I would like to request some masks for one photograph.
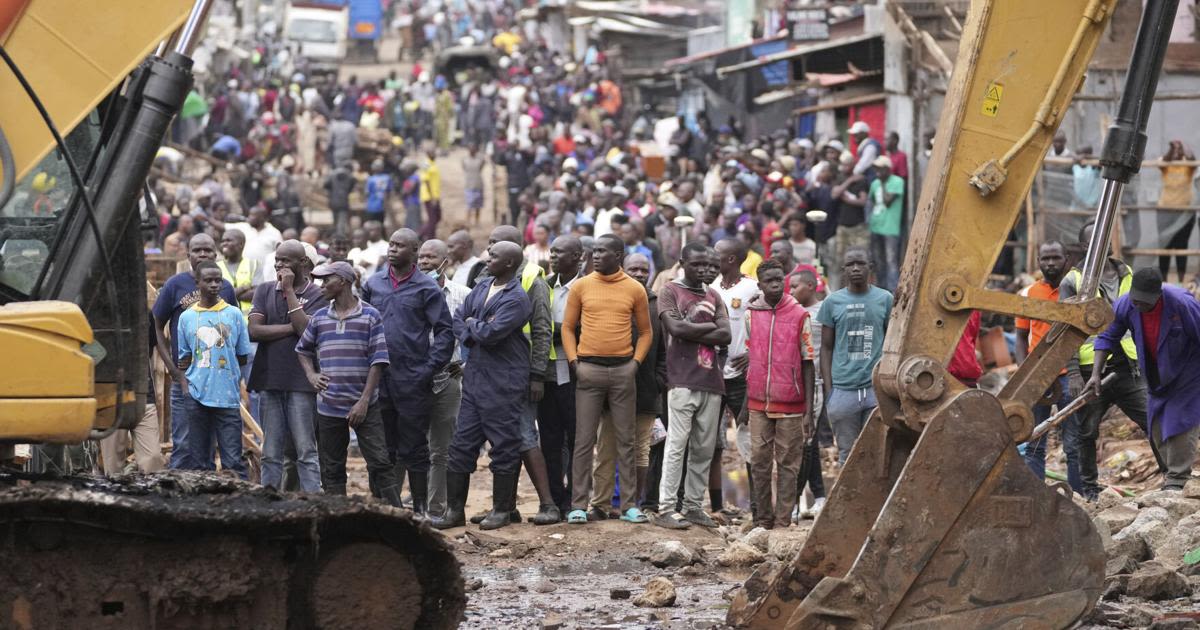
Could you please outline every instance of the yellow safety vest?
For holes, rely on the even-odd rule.
[[[528,293],[534,282],[540,277],[544,278],[545,273],[541,266],[534,263],[527,262],[522,272],[521,279],[521,287]],[[531,325],[528,321],[522,329],[526,336],[531,338]],[[554,360],[557,358],[553,343],[550,343],[549,359]],[[550,307],[552,312],[554,298],[553,291],[548,291]],[[553,317],[551,317],[551,333],[553,337]]]
[[[231,274],[225,260],[218,261],[218,265],[222,272],[223,277],[232,284],[235,290],[252,285],[257,270],[258,262],[252,259],[243,258],[237,269],[236,274]],[[240,301],[239,306],[244,316],[248,316],[252,306],[252,301]]]
[[[1080,365],[1089,366],[1094,364],[1095,351],[1094,346],[1095,336],[1091,336],[1081,345],[1078,356]],[[1121,269],[1121,276],[1118,288],[1118,295],[1113,297],[1113,301],[1130,291],[1132,280],[1132,274],[1127,266]],[[1131,334],[1127,332],[1121,342],[1122,349],[1129,360],[1136,364],[1137,356],[1136,344]],[[1073,282],[1074,286],[1078,289],[1082,282],[1082,273],[1078,269],[1072,268],[1067,275]],[[1097,296],[1102,295],[1097,288]]]

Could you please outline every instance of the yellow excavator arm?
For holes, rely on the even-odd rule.
[[[1071,500],[1032,475],[1016,449],[1034,430],[1031,410],[1081,343],[1111,321],[1111,307],[1097,296],[1065,304],[985,290],[987,277],[1021,211],[1023,201],[1113,11],[1115,0],[974,0],[966,22],[910,238],[881,359],[872,378],[879,405],[855,445],[826,504],[801,550],[790,563],[760,567],[735,599],[727,619],[733,625],[760,628],[1066,628],[1082,618],[1097,601],[1103,587],[1105,556],[1092,520]],[[1178,0],[1147,3],[1117,122],[1110,130],[1101,160],[1106,185],[1079,295],[1093,296],[1121,188],[1137,170],[1145,145],[1144,126]],[[963,386],[946,368],[973,309],[1056,323],[998,396]]]

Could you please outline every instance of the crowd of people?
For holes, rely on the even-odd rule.
[[[214,184],[160,191],[161,247],[191,264],[164,284],[153,307],[154,345],[171,373],[171,468],[228,469],[243,475],[240,387],[253,392],[252,414],[263,426],[261,483],[309,492],[347,493],[346,458],[352,433],[367,464],[371,494],[399,507],[407,479],[410,508],[442,528],[464,526],[470,477],[486,444],[493,485],[492,510],[470,518],[487,530],[518,521],[516,490],[523,468],[539,498],[534,524],[618,519],[670,528],[711,527],[737,510],[722,497],[722,455],[735,447],[747,464],[753,524],[772,529],[819,512],[825,495],[820,447],[835,446],[843,464],[876,405],[870,374],[880,358],[902,259],[901,234],[909,171],[898,137],[855,121],[844,138],[800,138],[788,129],[750,138],[734,121],[716,127],[704,114],[661,118],[650,108],[631,111],[594,46],[578,64],[507,31],[497,75],[472,70],[450,79],[415,66],[411,78],[319,88],[236,75],[217,85],[198,137],[214,138],[205,151],[246,166],[233,211],[226,187]],[[1169,330],[1195,310],[1141,269],[1135,274],[1114,260],[1100,290],[1117,308],[1118,322],[1079,353],[1065,378],[1063,404],[1086,387],[1103,389],[1079,421],[1062,425],[1073,488],[1089,498],[1097,495],[1096,439],[1105,408],[1116,402],[1148,433],[1171,488],[1190,475],[1199,428],[1169,397],[1187,380],[1194,344],[1132,353],[1146,331]],[[465,219],[480,222],[488,163],[503,170],[508,213],[481,248],[468,230],[442,226],[442,168],[450,158],[462,162]],[[1043,243],[1040,282],[1028,289],[1031,297],[1062,299],[1078,284],[1077,246]],[[296,177],[323,172],[334,220],[331,233],[292,222]],[[357,129],[374,125],[394,132],[393,151],[367,165],[355,159]],[[982,373],[974,350],[975,315],[950,373],[972,386]],[[1023,350],[1037,345],[1049,325],[1018,321]],[[1044,472],[1045,443],[1020,447],[1034,472]],[[662,160],[642,150],[664,125],[670,130]],[[347,199],[357,186],[366,202],[357,228]],[[1169,319],[1138,320],[1128,303],[1152,315],[1169,301]],[[1096,360],[1129,378],[1100,384]],[[328,120],[328,141],[305,133]],[[814,500],[797,507],[806,486]],[[1134,341],[1120,342],[1125,325]]]

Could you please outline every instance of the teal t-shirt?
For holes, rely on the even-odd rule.
[[[903,209],[903,196],[905,183],[903,179],[895,175],[890,175],[885,183],[878,179],[873,181],[869,190],[869,198],[872,202],[872,213],[869,220],[869,226],[871,233],[886,236],[899,236]],[[891,204],[884,203],[884,192],[895,194]]]
[[[823,302],[817,317],[818,323],[835,329],[835,340],[832,357],[831,384],[834,388],[848,390],[864,389],[871,386],[872,370],[881,357],[884,338],[894,298],[890,292],[872,285],[866,294],[856,294],[844,289],[836,291]]]
[[[248,356],[251,352],[246,321],[239,308],[231,306],[222,299],[211,309],[201,307],[199,301],[180,315],[178,326],[178,359],[191,355],[192,359],[186,373],[191,397],[204,406],[220,408],[237,408],[240,404],[240,368],[237,356]]]

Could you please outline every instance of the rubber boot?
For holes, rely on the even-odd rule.
[[[442,517],[434,518],[430,524],[438,530],[466,526],[465,507],[468,494],[470,475],[465,473],[455,473],[447,471],[447,508]]]
[[[549,477],[544,458],[539,447],[528,451],[523,456],[526,470],[538,494],[539,500],[539,511],[531,520],[536,525],[546,525],[558,523],[562,520],[562,516],[549,491]],[[514,507],[516,495],[516,486],[514,486]]]
[[[515,508],[512,501],[518,476],[515,472],[511,474],[493,474],[493,509],[480,524],[481,530],[492,530],[501,528],[510,524],[511,514]]]
[[[401,496],[402,494],[400,486],[391,486],[389,487],[380,489],[380,498],[389,505],[399,508],[404,508]]]
[[[426,515],[428,484],[428,474],[424,472],[420,472],[410,471],[408,476],[412,503],[412,510],[415,514],[423,517]]]

